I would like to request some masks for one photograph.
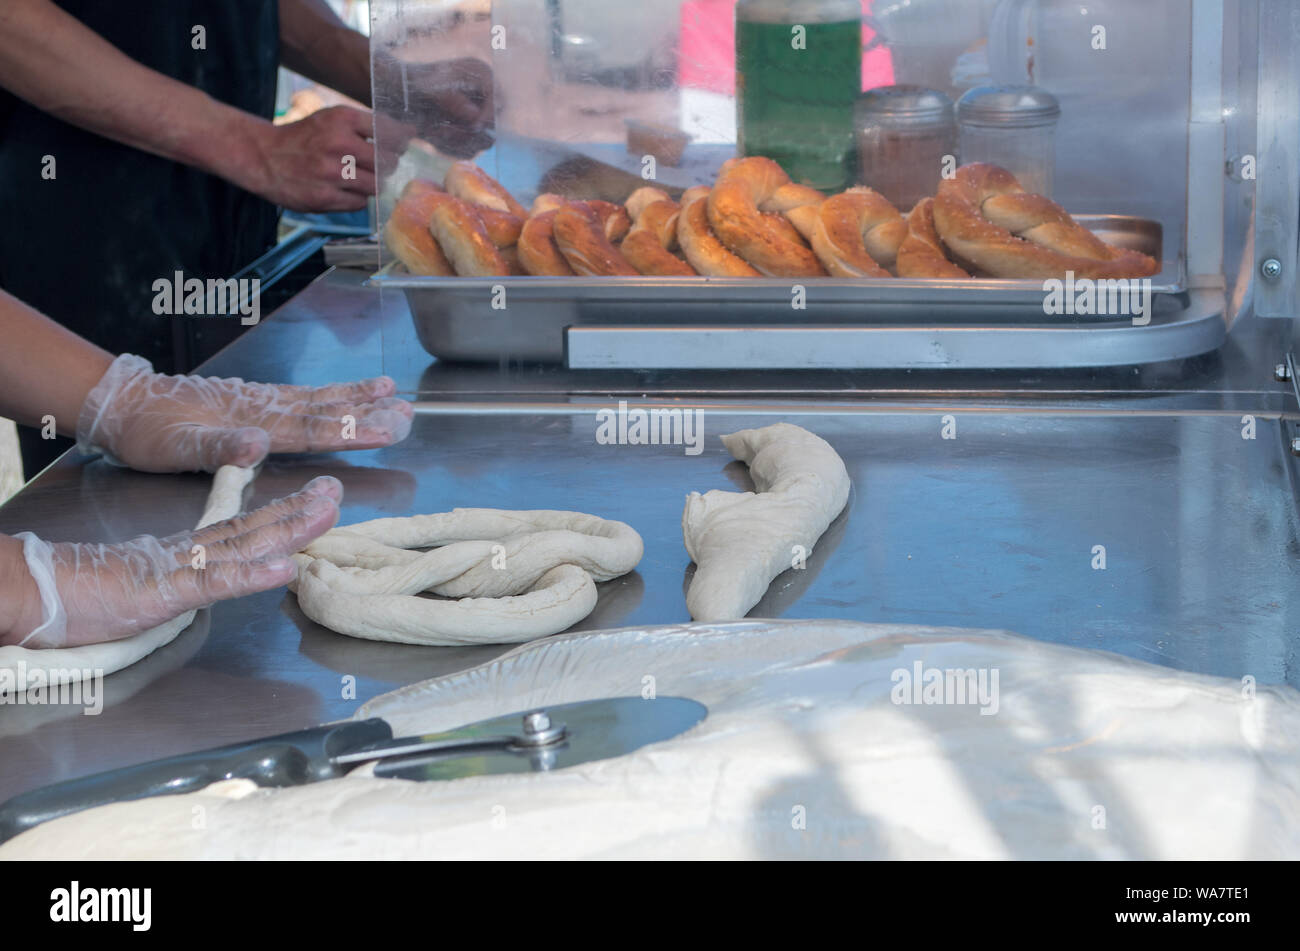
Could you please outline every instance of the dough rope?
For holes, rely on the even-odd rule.
[[[76,682],[86,670],[110,674],[129,666],[171,641],[191,624],[197,612],[192,610],[149,630],[117,640],[66,648],[32,649],[10,646],[0,647],[0,671],[11,671],[16,680],[19,669],[25,670],[28,680],[39,670],[51,686]],[[217,472],[204,510],[196,526],[196,530],[238,515],[242,509],[242,493],[255,476],[255,469],[223,465]]]
[[[961,167],[953,178],[941,182],[932,208],[937,232],[954,256],[997,278],[1053,278],[1072,270],[1077,277],[1093,279],[1145,277],[1157,272],[1157,261],[1142,253],[1109,245],[1080,225],[1059,205],[1044,196],[1027,193],[1009,171],[991,164],[977,163]]]
[[[712,491],[688,495],[682,519],[684,543],[697,568],[687,594],[687,607],[694,620],[726,620],[742,618],[759,602],[772,580],[791,566],[799,548],[805,557],[847,503],[851,483],[842,460],[827,442],[794,424],[779,423],[759,429],[745,430],[720,437],[734,458],[748,464],[757,492]]]
[[[332,630],[355,637],[438,646],[487,643],[516,643],[563,631],[589,614],[596,604],[595,583],[610,580],[634,569],[644,552],[641,537],[626,524],[576,512],[538,510],[457,509],[447,513],[374,520],[331,530],[295,556],[299,571],[290,588],[296,591],[304,614]],[[420,597],[423,592],[459,600],[443,601]]]

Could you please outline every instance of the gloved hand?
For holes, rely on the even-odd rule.
[[[148,360],[127,353],[117,358],[87,397],[81,409],[76,431],[78,447],[83,453],[102,452],[109,461],[146,472],[213,471],[225,464],[252,467],[269,453],[379,448],[403,440],[409,432],[414,409],[406,401],[393,397],[396,385],[389,377],[318,387],[249,383],[236,378],[173,376],[154,373]]]
[[[162,538],[144,536],[119,544],[47,543],[26,532],[19,535],[27,568],[36,585],[26,584],[23,592],[0,592],[0,596],[22,598],[14,626],[0,641],[32,648],[70,647],[118,639],[145,631],[192,609],[284,585],[295,575],[291,555],[335,525],[343,487],[336,478],[319,476],[295,494],[229,520]],[[195,545],[202,545],[203,567],[195,567]]]

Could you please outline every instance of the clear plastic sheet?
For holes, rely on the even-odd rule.
[[[655,0],[629,5],[586,0],[502,0],[469,4],[386,0],[371,4],[378,142],[385,161],[379,211],[381,228],[400,189],[414,176],[440,180],[450,160],[467,155],[505,184],[526,207],[539,192],[553,191],[617,201],[644,182],[645,154],[635,133],[647,126],[687,143],[679,162],[656,161],[653,182],[673,189],[713,181],[717,167],[737,150],[733,0]],[[1226,0],[1221,31],[1199,30],[1186,0],[1103,0],[1085,5],[1057,0],[863,0],[863,89],[890,83],[920,83],[954,96],[986,82],[1039,84],[1060,100],[1054,196],[1073,213],[1127,215],[1156,220],[1171,237],[1168,247],[1191,287],[1223,287],[1227,321],[1249,307],[1248,287],[1255,269],[1247,257],[1254,184],[1244,166],[1254,152],[1257,37],[1256,0]],[[470,56],[490,66],[495,86],[495,130],[456,156],[438,148],[440,120],[419,108],[419,64]],[[395,366],[410,365],[410,335],[386,334],[385,361]],[[385,306],[394,321],[408,322],[403,292],[387,290]],[[1219,80],[1212,89],[1194,84],[1198,62]],[[528,307],[510,317],[526,333]],[[1206,222],[1222,222],[1220,235],[1207,239]],[[809,0],[799,9],[827,7]],[[386,248],[380,265],[394,263]],[[1203,171],[1193,182],[1189,165]]]
[[[1075,858],[1300,858],[1300,695],[1288,687],[1248,689],[1241,682],[1174,672],[1111,654],[1056,646],[1001,632],[824,622],[745,622],[562,635],[527,645],[481,667],[400,690],[368,702],[356,716],[384,716],[398,733],[441,730],[535,706],[612,696],[688,696],[709,706],[707,719],[687,733],[631,754],[549,774],[507,775],[423,783],[356,777],[285,790],[257,791],[229,783],[195,795],[116,805],[40,826],[0,848],[0,856],[317,858],[680,857]],[[937,704],[925,685],[950,671],[969,672],[967,693],[946,692]],[[206,808],[206,828],[192,829],[194,807]]]

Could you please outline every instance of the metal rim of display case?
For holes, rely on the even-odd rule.
[[[1187,358],[1217,349],[1227,337],[1221,293],[1191,292],[1189,306],[1174,316],[1142,326],[1121,322],[1066,325],[917,325],[865,326],[805,325],[749,327],[716,326],[572,326],[566,330],[566,364],[574,369],[812,369],[1009,369],[1123,366]]]

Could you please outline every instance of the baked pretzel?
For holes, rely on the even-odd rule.
[[[429,229],[435,204],[444,193],[436,184],[415,178],[404,188],[384,228],[384,243],[412,275],[455,276],[455,271]]]
[[[556,210],[566,204],[568,200],[562,196],[554,193],[545,192],[540,194],[534,199],[530,212],[530,216],[536,216],[545,212]]]
[[[652,203],[671,200],[670,196],[661,189],[646,186],[637,189],[631,193],[625,201],[624,206],[634,224],[640,217],[645,208]]]
[[[1110,246],[1074,221],[1064,209],[1046,197],[1025,192],[1011,172],[994,165],[980,163],[962,166],[953,178],[941,182],[933,206],[934,223],[939,236],[952,254],[995,278],[1052,278],[1073,271],[1077,277],[1093,279],[1146,277],[1156,273],[1159,264],[1141,252]]]
[[[816,211],[826,196],[819,191],[810,187],[792,182],[777,189],[770,198],[759,206],[760,212],[781,214],[795,229],[805,242],[811,242],[816,220]]]
[[[689,188],[684,191],[680,199],[680,205],[682,210],[699,198],[707,198],[711,189],[708,185],[697,185]]]
[[[616,216],[611,215],[603,220],[595,202],[574,201],[557,210],[553,222],[553,234],[559,249],[568,263],[578,275],[589,276],[639,276],[638,272],[611,242],[604,223]],[[622,206],[611,206],[621,211]]]
[[[811,243],[818,258],[833,277],[890,277],[889,268],[894,265],[899,247],[907,232],[907,224],[901,215],[887,199],[869,188],[857,187],[827,199],[818,207]]]
[[[531,216],[524,224],[517,246],[520,260],[527,273],[538,276],[573,276],[575,272],[559,249],[553,234],[553,222],[558,210],[552,209]]]
[[[584,202],[597,214],[607,239],[612,243],[622,240],[630,230],[632,221],[627,209],[621,205],[598,199],[594,199]]]
[[[969,278],[971,274],[950,260],[935,228],[933,217],[933,197],[920,200],[907,217],[908,233],[899,247],[897,255],[896,268],[898,276],[906,278]]]
[[[622,243],[621,250],[625,258],[642,274],[653,276],[692,276],[699,273],[688,263],[671,252],[678,246],[677,227],[680,209],[676,202],[666,199],[643,204],[639,201],[635,203],[638,209],[632,229]],[[635,194],[629,198],[629,208],[633,205]],[[658,191],[653,189],[642,189],[638,191]]]
[[[444,187],[448,193],[468,203],[510,214],[522,220],[528,217],[528,211],[514,199],[507,190],[472,162],[459,161],[452,164],[444,178]]]
[[[474,205],[474,209],[483,223],[489,237],[498,248],[504,249],[516,244],[520,235],[524,219],[507,212],[502,212],[486,206]]]
[[[725,164],[707,201],[707,215],[714,232],[724,245],[763,274],[777,277],[824,276],[826,272],[812,251],[800,241],[791,237],[791,230],[775,225],[758,207],[773,197],[777,190],[790,183],[789,178],[776,162],[756,155]]]
[[[511,276],[528,276],[529,273],[523,264],[517,246],[512,246],[498,249],[507,266],[507,273]]]
[[[683,206],[678,218],[677,233],[679,243],[688,261],[700,274],[718,277],[760,277],[761,273],[744,260],[727,249],[714,233],[707,216],[708,188],[702,188],[703,195],[690,188],[683,196]]]
[[[429,229],[459,276],[486,276],[509,275],[510,265],[492,241],[481,219],[473,206],[449,194],[436,195]]]

